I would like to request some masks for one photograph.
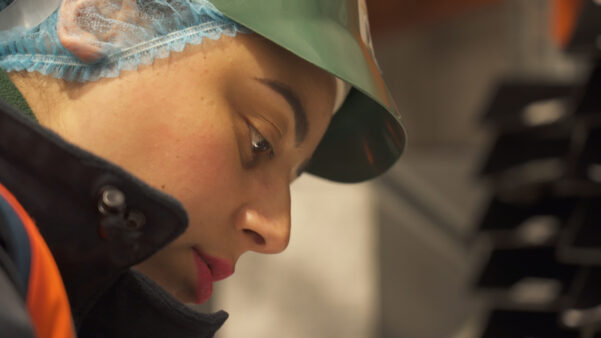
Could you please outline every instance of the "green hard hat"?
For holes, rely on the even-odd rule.
[[[406,144],[406,135],[400,114],[382,78],[372,47],[365,0],[210,0],[224,15],[350,84],[352,88],[345,102],[333,118],[307,169],[311,173],[330,180],[342,182],[360,182],[380,175],[393,165],[403,152]]]

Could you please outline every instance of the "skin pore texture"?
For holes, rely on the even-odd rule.
[[[88,84],[69,83],[36,74],[9,74],[29,103],[41,124],[56,132],[67,140],[124,168],[154,187],[174,196],[183,204],[189,215],[190,225],[185,233],[146,261],[134,267],[149,276],[182,302],[197,302],[198,285],[202,283],[195,262],[194,250],[229,262],[233,266],[244,252],[279,253],[287,247],[290,235],[290,185],[318,145],[331,119],[335,93],[335,81],[332,76],[255,34],[241,34],[233,38],[225,36],[215,41],[207,39],[197,46],[187,46],[185,50],[131,72],[124,72],[117,79],[104,79]],[[298,108],[306,114],[306,136],[299,138],[298,115]]]

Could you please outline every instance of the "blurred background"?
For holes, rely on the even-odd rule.
[[[567,219],[574,219],[572,208],[562,213],[555,212],[577,203],[588,203],[578,215],[585,215],[598,191],[594,177],[577,175],[573,163],[583,160],[582,148],[594,134],[589,127],[595,121],[574,115],[592,81],[598,46],[596,24],[601,25],[596,0],[368,0],[375,47],[383,73],[403,113],[411,142],[405,155],[384,177],[365,184],[339,185],[305,175],[292,185],[292,241],[283,254],[272,256],[247,254],[238,262],[236,275],[218,284],[210,308],[227,310],[231,315],[218,337],[358,337],[462,338],[491,337],[597,337],[597,288],[585,289],[596,273],[593,255],[557,255],[559,243],[566,244]],[[583,305],[577,302],[578,297],[590,300]]]

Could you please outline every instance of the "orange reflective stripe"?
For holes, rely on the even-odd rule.
[[[31,250],[31,264],[26,303],[36,334],[37,338],[75,338],[70,308],[62,279],[52,255],[40,233],[32,220],[16,199],[4,186],[0,184],[0,194],[16,212],[23,223],[29,237]]]

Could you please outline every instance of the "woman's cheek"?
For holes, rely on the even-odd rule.
[[[215,131],[205,133],[202,138],[190,139],[181,145],[180,152],[186,156],[181,156],[177,164],[180,174],[173,186],[173,190],[167,188],[166,192],[172,195],[182,203],[188,213],[190,222],[188,230],[174,243],[175,247],[194,245],[199,245],[206,249],[221,241],[227,232],[227,227],[231,222],[232,216],[241,200],[243,184],[239,154],[236,141],[231,139],[231,134]]]
[[[227,128],[207,130],[203,135],[190,139],[180,145],[182,155],[178,164],[182,171],[179,179],[181,188],[183,194],[180,198],[199,203],[209,204],[216,202],[227,194],[234,193],[241,185],[242,174],[238,148],[235,136],[232,132],[227,132]]]

